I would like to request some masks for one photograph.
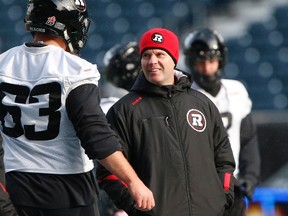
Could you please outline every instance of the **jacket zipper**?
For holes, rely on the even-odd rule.
[[[164,119],[165,123],[167,127],[170,127],[169,121],[167,120],[169,120],[169,116],[166,116]]]
[[[187,169],[186,159],[183,148],[183,145],[179,130],[179,123],[177,119],[175,121],[176,125],[176,129],[178,140],[179,140],[180,148],[183,160],[184,170],[185,172],[186,188],[188,204],[189,211],[189,215],[192,215],[192,208],[190,204],[191,202],[190,193],[189,184],[189,180],[187,172],[188,172]],[[168,96],[169,97],[171,106],[172,106],[173,115],[177,117],[177,115],[175,113],[176,108],[175,107],[172,101],[172,95],[170,90]],[[167,116],[165,117],[165,121],[167,125],[168,127],[169,125],[169,121],[168,123],[169,116]]]

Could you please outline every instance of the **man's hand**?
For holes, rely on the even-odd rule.
[[[152,193],[144,184],[141,180],[139,181],[135,181],[128,185],[128,189],[132,197],[134,198],[135,202],[135,208],[142,211],[150,211],[155,205],[155,203],[154,198]]]

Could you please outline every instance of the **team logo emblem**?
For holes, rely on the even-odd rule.
[[[187,120],[188,124],[196,131],[199,132],[203,132],[205,130],[206,126],[206,119],[203,113],[196,109],[192,109],[187,112]]]
[[[153,42],[158,43],[163,43],[164,42],[164,38],[161,34],[157,33],[154,33],[151,38]]]
[[[54,25],[56,21],[56,17],[54,16],[50,17],[49,16],[46,22],[46,25],[53,26]]]

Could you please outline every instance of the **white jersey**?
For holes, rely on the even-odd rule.
[[[109,110],[117,101],[128,93],[129,92],[125,89],[117,87],[112,84],[108,82],[106,82],[104,86],[102,88],[102,92],[103,98],[102,96],[100,105],[104,113],[105,113],[106,115]]]
[[[101,98],[101,102],[100,105],[104,113],[107,114],[107,113],[112,106],[120,99],[116,97],[108,97],[106,98]]]
[[[98,81],[100,76],[96,66],[76,56],[69,53],[58,47],[52,45],[41,47],[28,47],[24,44],[21,46],[15,47],[0,55],[0,72],[1,114],[0,118],[1,122],[1,132],[5,154],[4,160],[6,172],[13,171],[31,172],[38,173],[71,174],[86,172],[93,169],[93,161],[88,158],[84,151],[76,134],[72,124],[67,115],[65,104],[69,92],[78,86],[87,83],[98,85]]]
[[[239,169],[239,164],[240,142],[240,133],[241,121],[251,112],[252,104],[247,91],[243,84],[236,80],[225,79],[221,79],[221,84],[222,82],[221,88],[218,94],[214,97],[198,86],[194,81],[191,87],[198,90],[205,94],[208,98],[212,100],[219,110],[220,114],[221,114],[223,123],[227,131],[231,145],[233,153],[235,159],[236,167],[234,174],[237,176]]]

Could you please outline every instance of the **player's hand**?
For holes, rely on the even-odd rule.
[[[253,181],[249,179],[244,179],[240,178],[238,181],[240,187],[243,192],[250,202],[252,200],[254,192],[255,186],[255,185],[254,181]]]
[[[150,211],[155,205],[154,197],[152,191],[146,187],[142,181],[140,179],[139,181],[131,183],[132,184],[128,185],[128,189],[132,197],[134,198],[135,202],[135,208],[142,211]]]

